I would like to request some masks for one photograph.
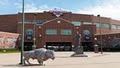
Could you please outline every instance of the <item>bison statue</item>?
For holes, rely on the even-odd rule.
[[[29,61],[30,58],[34,60],[34,59],[38,59],[37,60],[40,65],[43,65],[43,61],[45,61],[49,59],[50,59],[54,60],[55,58],[55,54],[53,50],[48,50],[44,48],[40,48],[38,49],[37,49],[29,51],[24,52],[24,56],[23,54],[24,58],[24,62],[25,61],[29,64],[31,64]],[[26,64],[26,63],[25,62],[25,64]]]

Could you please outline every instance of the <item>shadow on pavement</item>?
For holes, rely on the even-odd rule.
[[[2,66],[7,67],[20,67],[33,66],[46,66],[44,65],[35,64],[27,65],[29,64],[25,65],[13,64],[9,64],[7,65],[7,64]]]
[[[24,67],[22,65],[16,64],[5,64],[7,65],[3,65],[1,66],[8,67]]]
[[[51,67],[58,66],[72,66],[76,65],[74,66],[79,65],[96,65],[100,64],[98,65],[105,64],[120,64],[120,62],[100,62],[96,63],[80,63],[72,64],[68,63],[64,64],[59,64],[47,65],[41,65],[37,64],[25,65],[13,64],[3,65],[3,67],[8,67],[15,68],[13,67],[18,68],[25,67],[38,66],[45,66],[49,67],[53,66]]]

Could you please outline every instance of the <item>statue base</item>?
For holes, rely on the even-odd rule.
[[[89,57],[83,53],[83,46],[77,46],[74,51],[76,52],[70,56],[72,57]]]
[[[71,55],[71,57],[89,57],[87,55],[83,54],[75,54]]]

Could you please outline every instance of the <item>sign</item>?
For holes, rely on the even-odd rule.
[[[67,13],[67,11],[60,11],[56,10],[52,10],[50,11],[49,12],[49,13],[53,13],[56,17],[61,17],[59,16],[63,15],[63,13]]]
[[[26,39],[27,37],[27,40],[31,40],[33,38],[32,35],[27,35]]]
[[[90,36],[89,35],[85,35],[84,38],[84,39],[88,41],[89,39],[90,41]]]
[[[26,32],[27,35],[33,35],[33,30],[31,29],[27,29]]]
[[[85,30],[83,31],[84,35],[90,35],[90,31],[89,30]]]

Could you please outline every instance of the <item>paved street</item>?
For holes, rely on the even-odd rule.
[[[120,52],[104,52],[103,54],[90,52],[85,52],[83,53],[89,56],[87,57],[71,57],[69,56],[73,54],[73,52],[56,52],[55,55],[56,55],[56,59],[54,61],[50,59],[44,63],[47,65],[43,66],[39,66],[36,60],[32,60],[31,58],[30,62],[34,65],[28,66],[23,66],[19,65],[20,59],[20,53],[3,54],[0,54],[0,68],[22,68],[20,67],[29,68],[120,68]]]

